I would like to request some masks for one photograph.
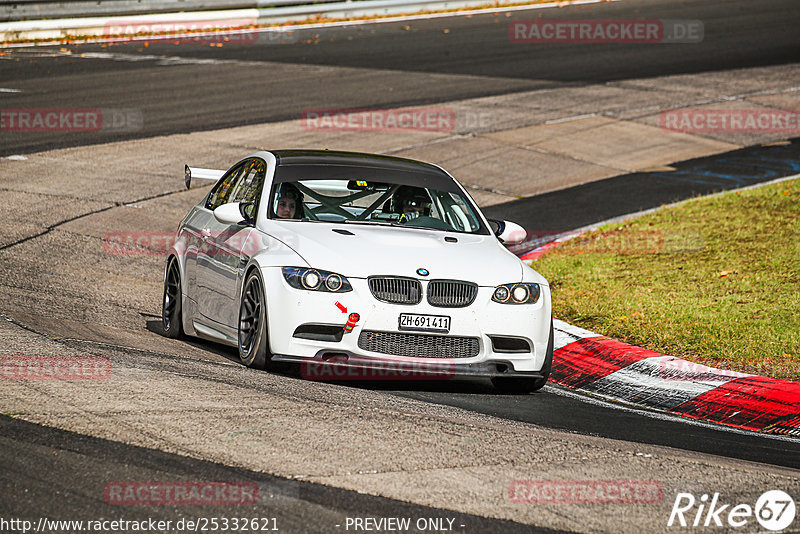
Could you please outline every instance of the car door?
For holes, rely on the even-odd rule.
[[[212,213],[203,206],[198,205],[194,207],[184,221],[180,230],[179,239],[185,243],[185,256],[184,277],[182,281],[186,295],[191,301],[196,303],[198,297],[197,274],[197,264],[198,254],[202,249],[204,245],[202,237],[202,232],[208,221]]]
[[[238,224],[230,225],[218,222],[212,215],[203,232],[207,244],[202,257],[202,279],[206,290],[201,312],[204,316],[229,329],[236,329],[238,320],[238,297],[240,280],[253,248],[250,237],[256,232],[252,224]],[[265,179],[266,164],[259,157],[244,161],[236,175],[232,177],[229,188],[225,195],[218,198],[208,209],[213,209],[225,203],[238,202],[252,203],[247,213],[251,220],[255,220],[257,204]]]
[[[196,250],[196,274],[195,278],[197,311],[203,318],[214,321],[215,315],[213,311],[222,300],[219,294],[219,287],[212,260],[217,253],[217,237],[214,233],[215,229],[219,224],[213,216],[213,210],[229,201],[236,183],[244,171],[246,161],[242,162],[229,170],[214,187],[208,197],[203,210],[205,217],[198,218],[198,238],[200,242]]]

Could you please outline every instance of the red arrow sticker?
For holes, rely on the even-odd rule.
[[[347,308],[339,302],[337,302],[339,301],[335,302],[335,306],[343,313],[347,313]]]

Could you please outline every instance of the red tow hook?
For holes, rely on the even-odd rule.
[[[357,313],[351,313],[348,318],[347,322],[344,326],[344,331],[347,333],[351,333],[355,325],[360,319],[360,315]]]

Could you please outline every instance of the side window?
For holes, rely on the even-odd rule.
[[[266,166],[262,160],[255,159],[245,163],[243,175],[235,184],[229,202],[255,202],[260,198],[265,178]]]
[[[444,208],[444,217],[445,221],[458,231],[472,233],[478,230],[480,226],[473,213],[462,196],[454,193],[442,193],[438,195],[438,199],[442,204]]]
[[[450,196],[453,200],[453,210],[455,217],[457,220],[456,227],[463,231],[472,233],[476,232],[480,229],[480,225],[474,213],[467,204],[465,199],[460,195],[456,195],[451,193]]]
[[[266,169],[265,163],[259,159],[254,159],[245,164],[243,173],[234,186],[229,202],[248,202],[252,204],[246,208],[245,212],[249,218],[255,218],[258,205],[265,179]]]
[[[269,218],[281,219],[300,219],[304,217],[306,213],[303,194],[297,186],[298,182],[286,182],[279,184],[274,184],[270,198],[271,206]],[[312,214],[312,216],[316,221],[317,217]]]
[[[217,183],[209,196],[206,206],[207,209],[213,210],[222,205],[229,202],[236,182],[239,177],[242,173],[248,163],[246,162],[234,168]]]

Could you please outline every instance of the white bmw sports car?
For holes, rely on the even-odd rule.
[[[439,166],[407,159],[369,154],[311,150],[282,150],[250,154],[227,171],[185,168],[187,188],[197,178],[218,179],[209,193],[181,222],[165,268],[162,321],[166,336],[177,337],[185,334],[237,346],[242,363],[255,368],[272,368],[282,362],[321,365],[330,360],[353,369],[400,363],[436,375],[489,377],[499,391],[528,393],[544,386],[552,365],[553,337],[549,283],[503,246],[522,241],[526,232],[513,222],[487,220],[461,185]]]

